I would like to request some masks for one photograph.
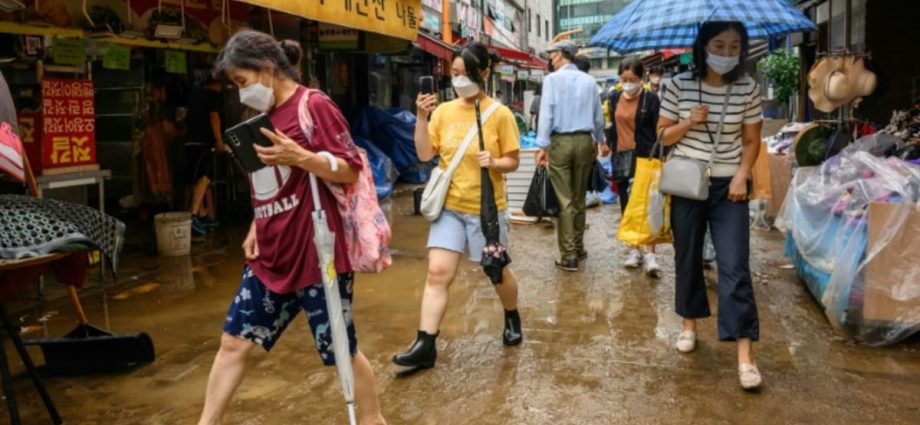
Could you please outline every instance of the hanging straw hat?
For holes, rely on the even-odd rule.
[[[831,112],[843,105],[854,103],[858,104],[862,97],[867,96],[873,93],[877,84],[877,79],[874,73],[866,69],[863,59],[848,55],[849,56],[827,57],[823,58],[813,66],[808,78],[809,84],[809,96],[818,110],[825,112]]]
[[[813,103],[816,109],[825,112],[830,112],[840,106],[826,97],[826,85],[828,76],[835,70],[830,57],[824,57],[814,64],[808,75],[809,91],[809,96]]]
[[[850,92],[850,80],[848,72],[847,62],[844,57],[825,57],[816,63],[809,74],[809,95],[816,109],[825,112],[831,112],[843,105],[849,103],[852,99]]]
[[[850,83],[852,91],[855,96],[854,103],[854,107],[857,107],[862,98],[871,95],[877,89],[877,76],[872,72],[865,68],[864,58],[858,58],[853,64],[850,70]]]

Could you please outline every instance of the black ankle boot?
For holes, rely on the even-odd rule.
[[[518,345],[522,342],[523,338],[521,322],[519,314],[517,310],[505,310],[505,326],[503,334],[503,342],[505,346],[514,346]]]
[[[430,335],[425,332],[420,330],[415,341],[407,352],[394,355],[393,362],[397,365],[405,367],[411,367],[424,369],[433,367],[437,358],[436,341],[438,334]]]

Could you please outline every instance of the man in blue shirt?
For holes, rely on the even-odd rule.
[[[548,165],[550,178],[560,205],[560,213],[557,225],[557,240],[561,257],[555,264],[562,270],[573,272],[578,271],[578,262],[586,258],[587,253],[584,247],[586,192],[592,164],[597,154],[597,145],[604,142],[604,118],[598,90],[594,78],[578,69],[574,63],[579,48],[571,41],[563,40],[550,47],[547,52],[556,71],[546,77],[543,83],[537,141],[540,148],[537,154],[537,163],[542,166]]]

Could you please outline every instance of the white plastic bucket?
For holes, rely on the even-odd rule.
[[[158,251],[160,256],[174,256],[189,255],[191,247],[191,225],[192,221],[191,214],[187,212],[170,212],[155,215],[155,225]]]

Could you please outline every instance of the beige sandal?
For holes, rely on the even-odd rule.
[[[680,353],[689,353],[695,350],[696,344],[696,336],[694,331],[682,331],[679,336],[675,346]]]
[[[739,364],[739,377],[742,388],[746,390],[752,390],[758,388],[762,385],[762,376],[756,364],[748,363]]]

